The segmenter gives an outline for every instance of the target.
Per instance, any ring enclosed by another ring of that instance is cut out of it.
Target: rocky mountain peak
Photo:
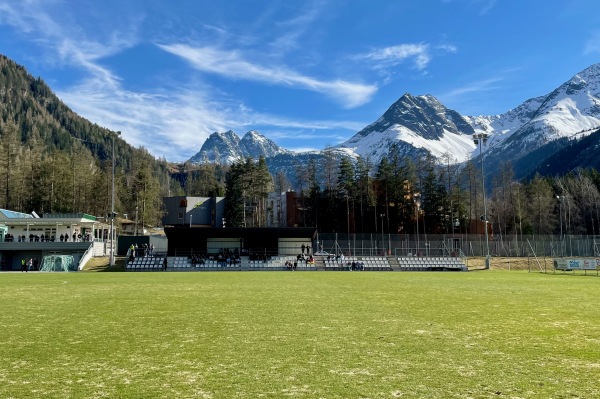
[[[274,142],[258,132],[253,130],[246,133],[240,142],[240,148],[245,157],[249,156],[255,159],[261,156],[267,157],[271,157],[281,153],[289,152],[280,147]]]
[[[203,163],[210,162],[230,164],[238,160],[250,157],[256,159],[263,155],[265,158],[288,152],[280,147],[271,140],[262,135],[258,132],[253,130],[249,131],[240,139],[238,135],[231,130],[224,132],[216,132],[210,135],[201,148],[199,152],[188,160],[193,163]]]
[[[231,163],[242,157],[242,155],[239,149],[240,139],[238,135],[231,130],[224,132],[215,132],[210,135],[203,144],[199,152],[188,160],[193,163]]]
[[[405,93],[384,112],[382,116],[349,139],[332,148],[341,155],[367,158],[375,164],[388,155],[393,145],[401,156],[415,157],[421,154],[428,153],[440,159],[449,155],[454,162],[461,162],[480,155],[471,135],[484,132],[490,136],[483,151],[484,160],[488,165],[486,169],[492,171],[502,162],[509,161],[530,167],[536,166],[527,157],[536,150],[538,159],[554,152],[560,147],[551,143],[583,137],[600,128],[600,62],[578,73],[551,93],[530,99],[511,110],[499,115],[471,117],[464,117],[457,112],[448,108],[432,95],[415,95]],[[219,154],[234,154],[256,158],[262,154],[273,167],[290,169],[288,163],[308,154],[297,154],[284,150],[256,131],[249,131],[239,142],[236,148],[235,138],[225,139],[234,132],[221,133],[220,144],[224,146],[227,141],[229,148],[219,148]],[[204,146],[199,154],[209,148]]]

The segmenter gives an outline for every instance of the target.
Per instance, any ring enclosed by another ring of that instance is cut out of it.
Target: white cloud
[[[293,49],[298,49],[298,40],[311,27],[311,23],[321,14],[316,4],[312,4],[312,6],[307,10],[291,19],[277,23],[278,30],[276,39],[270,43],[271,48],[280,53],[286,53]]]
[[[447,53],[456,53],[458,52],[458,48],[454,45],[448,44],[444,44],[442,45],[437,45],[436,48],[437,49],[441,50]]]
[[[204,140],[215,130],[227,130],[226,122],[235,114],[227,108],[231,104],[216,104],[204,98],[201,90],[172,92],[168,94],[152,93],[137,93],[124,90],[119,87],[107,88],[98,87],[99,81],[90,80],[78,86],[57,94],[78,113],[86,118],[110,129],[122,131],[124,139],[130,144],[137,147],[143,146],[156,156],[164,156],[167,160],[176,161],[187,159],[198,151]]]
[[[466,94],[473,93],[485,92],[497,89],[499,86],[496,84],[504,80],[502,77],[493,77],[488,79],[477,81],[471,82],[464,86],[455,89],[449,92],[445,93],[439,95],[439,98],[444,99],[444,101],[452,101]]]
[[[106,85],[114,86],[118,79],[112,72],[98,63],[98,59],[117,54],[125,49],[133,46],[137,41],[134,34],[135,28],[129,25],[127,31],[109,29],[106,33],[106,41],[101,43],[100,39],[90,40],[82,29],[75,24],[68,23],[68,13],[61,9],[61,1],[43,1],[29,0],[27,1],[10,3],[6,2],[0,2],[0,24],[6,24],[12,26],[23,35],[30,37],[32,41],[40,45],[44,52],[50,54],[42,61],[51,64],[65,64],[78,67],[103,80]],[[102,33],[95,30],[95,34]]]
[[[26,38],[43,49],[43,59],[37,55],[41,61],[51,66],[64,65],[77,68],[85,73],[84,78],[56,89],[58,97],[81,116],[109,129],[122,131],[123,138],[134,147],[143,146],[156,156],[162,156],[171,161],[186,160],[198,151],[206,138],[214,131],[261,129],[273,132],[273,137],[283,140],[303,140],[309,143],[311,139],[345,131],[356,131],[363,127],[360,123],[344,121],[306,121],[274,115],[262,114],[248,108],[237,101],[232,101],[215,87],[188,82],[159,90],[152,87],[136,92],[125,89],[121,78],[108,65],[106,59],[138,44],[142,38],[138,37],[135,26],[123,24],[125,32],[106,25],[102,32],[71,22],[68,8],[60,10],[66,3],[31,0],[13,2],[0,0],[0,24],[9,25]],[[350,109],[369,101],[377,90],[376,86],[346,81],[342,79],[322,80],[302,74],[285,67],[273,67],[247,61],[236,51],[223,51],[216,48],[191,49],[184,46],[164,46],[163,49],[189,60],[196,69],[235,79],[244,79],[314,91],[332,97]],[[308,12],[303,17],[288,21],[286,27],[295,27],[295,33],[286,40],[295,40],[295,35],[302,34],[301,22],[308,21],[316,15]],[[220,29],[219,34],[228,33]]]
[[[429,52],[429,45],[421,43],[419,44],[402,44],[373,50],[368,53],[356,56],[359,59],[364,59],[376,63],[376,67],[388,68],[399,64],[407,60],[411,59],[417,69],[422,70],[426,68],[431,59]]]
[[[467,93],[476,92],[489,91],[497,88],[499,86],[495,85],[495,84],[505,79],[499,77],[495,77],[479,81],[473,82],[465,86],[456,89],[447,94],[451,96],[456,95],[461,95]]]
[[[78,86],[57,94],[79,114],[109,129],[122,131],[124,139],[130,144],[137,147],[143,146],[156,156],[165,158],[170,161],[182,161],[188,159],[196,153],[210,134],[216,131],[233,130],[241,134],[250,129],[262,131],[267,130],[271,139],[309,140],[313,138],[323,138],[328,130],[337,135],[341,129],[352,132],[360,130],[365,124],[348,121],[306,121],[256,112],[240,103],[226,100],[217,101],[207,96],[214,95],[214,88],[198,86],[189,87],[185,90],[174,88],[164,93],[137,93],[124,90],[118,86],[108,88],[104,87],[100,79],[93,78]]]
[[[337,100],[347,108],[353,108],[361,105],[369,101],[377,90],[377,86],[339,80],[321,80],[301,74],[285,67],[273,66],[269,67],[247,61],[240,52],[223,50],[213,47],[192,47],[181,44],[157,45],[163,50],[187,60],[196,69],[200,71],[220,75],[232,79],[238,79],[262,82],[268,84],[304,89],[324,94]]]

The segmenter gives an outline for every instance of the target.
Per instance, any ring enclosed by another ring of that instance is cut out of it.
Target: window
[[[181,201],[180,199],[180,204],[179,206],[184,208],[187,207],[187,199],[182,199]]]
[[[183,214],[183,212],[179,212],[178,215],[178,219],[183,219],[184,212]]]

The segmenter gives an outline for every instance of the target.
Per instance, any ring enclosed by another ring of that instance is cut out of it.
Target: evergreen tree
[[[234,163],[226,174],[226,182],[225,205],[224,216],[227,221],[227,226],[236,227],[246,227],[245,214],[245,201],[243,175],[244,165],[240,163]]]
[[[554,222],[552,217],[554,208],[555,199],[551,186],[547,180],[536,174],[532,181],[528,184],[528,202],[527,210],[531,217],[531,221],[534,233],[538,235],[543,234],[550,234],[552,231]]]
[[[5,123],[0,126],[0,169],[4,178],[0,180],[1,188],[3,196],[2,207],[5,209],[14,209],[15,203],[13,196],[16,189],[16,185],[17,181],[16,176],[19,172],[21,168],[19,155],[21,149],[16,126],[12,123]]]
[[[353,166],[349,159],[344,157],[340,161],[337,183],[338,195],[340,199],[344,198],[346,213],[346,228],[342,229],[349,233],[351,230],[351,207],[353,208],[354,199],[353,201],[355,182],[354,183],[355,171]]]

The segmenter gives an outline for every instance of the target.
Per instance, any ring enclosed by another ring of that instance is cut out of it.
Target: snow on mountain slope
[[[416,96],[406,93],[397,101],[378,119],[344,142],[330,149],[341,155],[367,158],[375,164],[388,155],[391,147],[395,145],[402,156],[415,157],[427,152],[446,163],[448,153],[452,162],[459,163],[479,156],[479,147],[473,143],[473,134],[486,133],[490,136],[484,148],[484,160],[491,173],[503,162],[512,161],[516,164],[522,165],[535,163],[561,149],[555,140],[586,136],[600,127],[600,64],[595,64],[579,73],[547,95],[529,99],[517,107],[500,115],[463,117],[457,112],[447,108],[431,95]],[[256,158],[260,155],[278,159],[272,162],[273,167],[292,169],[288,163],[319,155],[297,154],[284,150],[257,132],[250,131],[240,140],[234,132],[214,133],[191,161],[214,160],[230,163],[241,157],[250,156]]]
[[[525,101],[517,107],[501,115],[489,116],[466,116],[465,118],[473,127],[476,133],[485,133],[490,135],[488,142],[488,148],[498,144],[510,137],[515,132],[531,120],[546,98],[542,96]]]
[[[339,149],[344,151],[347,155],[368,158],[377,162],[383,157],[387,155],[392,145],[401,142],[408,144],[415,149],[421,149],[431,153],[435,157],[440,159],[448,154],[452,155],[450,160],[456,163],[468,160],[475,146],[471,135],[464,135],[457,134],[444,130],[441,137],[436,140],[427,139],[407,127],[395,124],[379,134],[372,134],[352,143],[348,142]]]
[[[228,164],[232,163],[243,156],[239,147],[240,138],[232,131],[230,130],[226,132],[215,132],[210,135],[203,144],[199,152],[188,160],[192,163],[221,163]]]
[[[392,145],[402,143],[405,148],[403,155],[411,156],[409,148],[413,148],[417,152],[428,152],[437,157],[442,157],[450,153],[450,159],[456,163],[466,161],[475,147],[471,136],[475,132],[467,120],[455,111],[446,108],[432,95],[416,96],[405,94],[384,113],[379,119],[362,130],[345,142],[335,147],[351,156],[368,158],[377,164],[382,157],[387,155]]]
[[[246,156],[249,156],[256,159],[262,156],[267,157],[271,157],[281,153],[286,153],[287,151],[278,146],[271,140],[253,130],[246,133],[239,142],[241,152]]]
[[[549,94],[526,101],[518,107],[501,115],[492,117],[466,117],[478,133],[482,132],[490,134],[486,150],[492,152],[502,151],[503,148],[516,147],[515,142],[519,142],[518,147],[522,148],[521,154],[534,149],[551,141],[564,137],[580,137],[589,133],[600,126],[600,64],[595,64],[578,74]]]
[[[198,153],[191,157],[189,161],[193,163],[203,163],[207,162],[214,163],[231,164],[242,159],[249,157],[256,159],[261,156],[270,157],[290,152],[276,145],[274,142],[257,132],[252,130],[246,133],[242,139],[234,132],[230,130],[226,132],[216,132],[210,135],[203,145]]]

